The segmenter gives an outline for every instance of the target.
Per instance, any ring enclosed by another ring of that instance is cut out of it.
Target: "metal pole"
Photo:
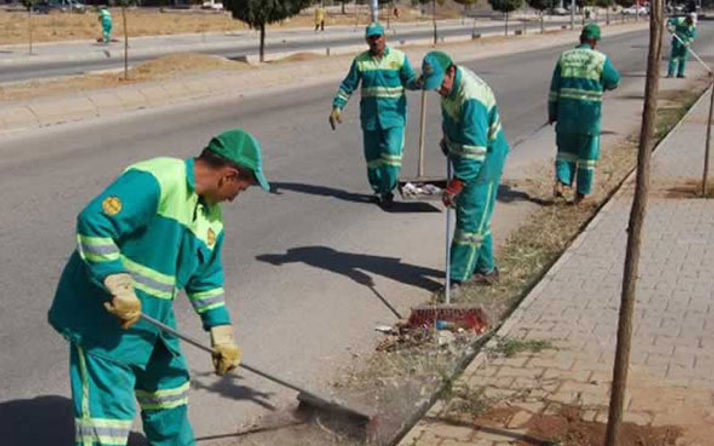
[[[426,91],[422,89],[421,98],[420,125],[419,142],[419,158],[417,176],[421,178],[424,174],[424,155],[425,137],[426,115],[427,100],[426,95]]]
[[[371,5],[370,3],[372,20],[373,24],[378,22],[378,13],[379,15],[378,6],[378,0],[371,0]]]
[[[570,26],[571,30],[574,29],[575,21],[575,12],[576,4],[575,0],[571,0],[571,22]]]
[[[450,277],[451,269],[450,263],[451,259],[450,246],[451,248],[451,207],[446,207],[446,234],[445,238],[446,242],[446,267],[445,296],[445,303],[450,305],[451,301],[450,295],[451,279]],[[450,161],[447,155],[447,183],[451,181],[452,177],[452,169]]]
[[[702,189],[702,196],[705,197],[707,196],[707,187],[708,175],[709,161],[710,149],[711,135],[712,117],[714,110],[714,82],[710,88],[710,105],[709,110],[705,149],[704,166],[703,172]]]

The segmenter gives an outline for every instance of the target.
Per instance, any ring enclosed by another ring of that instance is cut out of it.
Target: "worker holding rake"
[[[224,231],[220,202],[231,201],[251,185],[258,184],[265,190],[270,189],[263,174],[259,142],[252,136],[239,128],[215,136],[196,159],[157,158],[132,165],[82,210],[77,219],[76,248],[64,269],[49,314],[49,323],[70,342],[70,377],[74,407],[77,446],[126,445],[136,410],[135,397],[139,404],[146,436],[151,446],[188,446],[196,444],[187,416],[189,373],[177,339],[140,319],[143,313],[175,329],[176,321],[172,306],[178,290],[184,289],[205,330],[211,333],[214,371],[221,376],[239,365],[240,358],[224,297],[224,278],[221,254],[224,243]]]
[[[691,13],[684,17],[673,17],[668,21],[667,26],[668,31],[673,34],[671,45],[671,50],[667,77],[670,78],[674,76],[676,72],[678,78],[684,78],[687,60],[690,46],[697,36],[696,25],[696,13]]]
[[[456,227],[451,246],[450,276],[452,292],[458,292],[462,285],[467,282],[492,286],[498,279],[498,271],[494,261],[490,222],[502,173],[509,148],[501,123],[494,93],[484,81],[467,68],[455,65],[446,53],[435,51],[425,55],[422,66],[423,86],[424,90],[436,90],[441,95],[443,139],[441,143],[442,149],[453,167],[453,176],[449,181],[441,199],[445,205],[456,208]]]

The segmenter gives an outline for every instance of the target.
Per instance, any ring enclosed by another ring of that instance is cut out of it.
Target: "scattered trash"
[[[489,326],[487,317],[480,307],[467,306],[461,305],[427,305],[414,308],[407,323],[409,327],[428,326],[435,324],[437,329],[448,329],[454,331],[461,329],[468,331],[472,331],[478,334],[483,334]]]
[[[441,347],[441,346],[445,346],[450,345],[456,342],[456,337],[453,332],[446,330],[437,330],[437,345]]]
[[[398,334],[394,327],[386,325],[380,325],[376,327],[375,326],[375,330],[384,334],[387,334],[394,335]]]
[[[432,184],[426,183],[417,183],[407,182],[402,188],[402,195],[406,197],[429,196],[439,196],[444,190]]]

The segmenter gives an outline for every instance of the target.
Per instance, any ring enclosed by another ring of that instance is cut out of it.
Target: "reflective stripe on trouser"
[[[573,181],[576,180],[578,193],[586,195],[591,193],[595,170],[596,162],[599,158],[600,146],[600,139],[599,135],[556,133],[557,152],[555,164],[556,177],[559,182],[565,185],[572,186]]]
[[[195,441],[187,417],[186,395],[188,390],[188,373],[183,357],[174,357],[160,341],[157,345],[145,370],[121,365],[94,355],[86,354],[80,346],[72,343],[70,358],[70,375],[74,407],[77,446],[126,445],[136,410],[135,392],[142,408],[143,429],[151,446],[195,446]]]
[[[451,279],[457,281],[464,281],[470,279],[474,272],[487,273],[494,269],[493,247],[490,226],[491,217],[495,204],[500,178],[491,182],[482,184],[467,184],[457,198],[456,217],[457,215],[456,227],[451,246]]]
[[[103,25],[102,28],[103,34],[103,38],[104,42],[110,42],[111,38],[112,25]]]
[[[367,130],[363,130],[364,146],[364,154],[367,165],[368,180],[374,192],[379,194],[391,192],[397,185],[399,175],[401,168],[402,152],[404,144],[404,127],[392,127],[387,129]]]
[[[672,46],[668,68],[668,76],[674,76],[676,71],[676,75],[682,76],[684,75],[689,54],[689,52],[686,47],[682,45],[678,42],[674,42]]]

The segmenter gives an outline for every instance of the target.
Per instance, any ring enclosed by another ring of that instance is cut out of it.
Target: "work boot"
[[[500,274],[498,268],[494,267],[492,271],[485,273],[480,272],[473,275],[469,282],[480,286],[492,286],[498,283],[500,278]]]
[[[564,198],[564,191],[565,185],[563,185],[560,181],[556,180],[555,185],[554,183],[553,194],[554,198]]]
[[[678,73],[677,78],[684,78],[687,77],[683,74],[679,74]]]
[[[394,202],[394,195],[392,192],[388,192],[381,195],[380,199],[382,207],[383,207],[387,209],[391,208]]]
[[[574,202],[575,205],[579,205],[585,200],[586,196],[586,195],[579,192],[577,192],[576,195]]]

